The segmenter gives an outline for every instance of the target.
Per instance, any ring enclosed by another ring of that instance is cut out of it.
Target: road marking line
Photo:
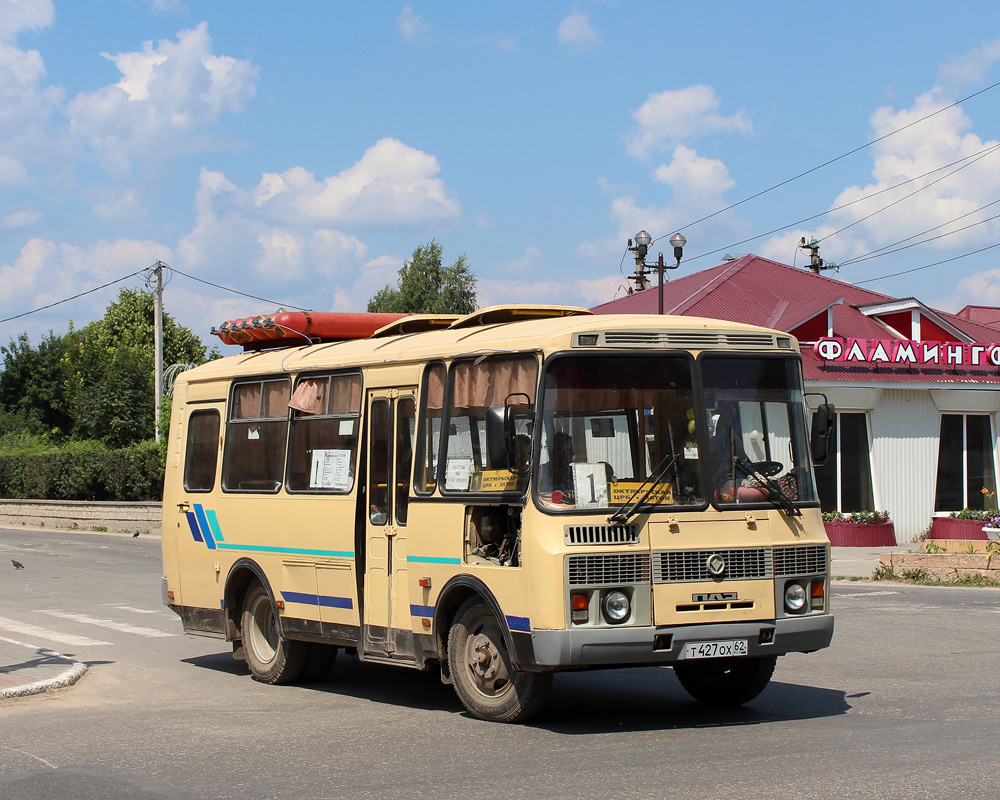
[[[0,627],[8,630],[79,647],[112,644],[111,642],[91,639],[87,637],[53,631],[41,627],[30,625],[6,618],[0,616]]]
[[[869,597],[893,595],[899,595],[898,591],[880,591],[864,592],[840,594],[835,592],[832,596],[838,599],[857,597]]]
[[[115,603],[105,603],[99,605],[111,607],[140,614],[148,614],[168,616],[175,616],[169,613],[161,610],[141,609]]]
[[[92,617],[55,610],[42,610],[41,613],[77,622],[99,626],[125,633],[154,638],[162,638],[175,636],[176,634],[166,632],[150,628],[135,626],[125,623],[121,623],[110,620]]]

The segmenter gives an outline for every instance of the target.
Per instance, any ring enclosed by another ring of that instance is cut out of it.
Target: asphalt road
[[[544,712],[528,726],[505,726],[471,720],[437,674],[358,664],[341,654],[329,679],[309,686],[272,687],[254,683],[223,641],[181,635],[179,621],[159,603],[159,539],[113,535],[0,530],[0,567],[15,557],[26,569],[0,572],[0,635],[37,642],[89,663],[91,671],[75,686],[55,693],[0,702],[0,798],[6,800],[146,798],[324,800],[328,798],[758,798],[996,798],[1000,726],[1000,590],[927,588],[889,584],[837,583],[833,593],[837,623],[834,645],[824,652],[780,658],[775,678],[762,695],[744,708],[722,712],[705,709],[687,697],[668,668],[560,674]]]

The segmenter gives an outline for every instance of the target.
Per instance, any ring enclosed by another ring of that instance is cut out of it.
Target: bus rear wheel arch
[[[675,663],[674,668],[675,674],[683,687],[693,698],[706,705],[717,707],[735,706],[748,702],[758,696],[768,684],[775,668],[777,656],[764,657],[709,659]]]
[[[267,684],[286,684],[295,682],[304,672],[309,654],[309,645],[305,642],[287,639],[281,636],[277,615],[271,596],[262,584],[254,583],[246,593],[241,616],[241,636],[247,664],[254,679]]]
[[[513,664],[502,624],[488,604],[479,597],[471,597],[462,604],[455,616],[448,636],[448,666],[457,695],[469,713],[480,719],[501,722],[524,722],[536,713],[547,699],[552,680],[552,673],[529,673],[518,670]]]

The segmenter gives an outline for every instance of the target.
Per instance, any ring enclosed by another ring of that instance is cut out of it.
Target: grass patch
[[[977,573],[964,572],[960,573],[956,569],[953,575],[945,579],[933,577],[924,569],[904,569],[901,573],[897,573],[890,565],[880,564],[874,571],[871,577],[871,581],[889,581],[929,586],[965,587],[984,588],[1000,588],[1000,579],[984,576]]]

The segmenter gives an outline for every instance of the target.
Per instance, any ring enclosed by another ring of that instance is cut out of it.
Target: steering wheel
[[[779,474],[784,468],[783,464],[781,462],[771,461],[758,461],[751,464],[754,470],[767,477],[772,477]]]

